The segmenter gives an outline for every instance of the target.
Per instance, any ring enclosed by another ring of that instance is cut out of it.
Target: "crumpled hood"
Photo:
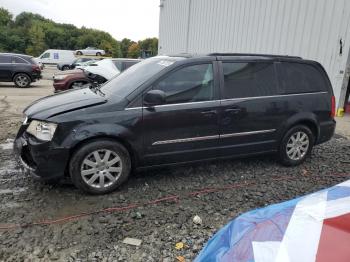
[[[100,104],[107,102],[107,99],[97,94],[88,88],[83,88],[85,89],[72,90],[49,96],[37,100],[30,105],[23,111],[26,116],[30,118],[40,119],[43,120],[56,115],[82,108],[84,108]]]

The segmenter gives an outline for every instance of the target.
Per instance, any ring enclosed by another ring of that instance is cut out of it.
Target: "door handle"
[[[207,116],[211,116],[217,114],[217,110],[207,110],[209,111],[204,111],[200,113]]]
[[[239,113],[239,112],[243,110],[240,108],[228,108],[230,109],[225,109],[225,112],[235,114]]]

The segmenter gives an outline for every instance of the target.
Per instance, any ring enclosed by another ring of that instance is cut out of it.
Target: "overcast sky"
[[[129,38],[133,40],[141,40],[148,37],[158,37],[159,17],[159,0],[100,0],[96,1],[86,0],[0,0],[0,6],[5,8],[15,15],[25,11],[37,13],[56,22],[73,24],[79,27],[83,26],[103,30],[109,32],[112,36],[118,40],[125,38]]]

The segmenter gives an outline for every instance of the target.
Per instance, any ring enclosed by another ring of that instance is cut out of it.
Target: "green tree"
[[[0,8],[0,51],[27,53],[31,55],[38,55],[47,49],[63,49],[74,50],[84,48],[88,46],[94,46],[105,50],[107,54],[116,57],[140,57],[140,49],[145,50],[151,50],[154,56],[157,50],[157,44],[158,40],[155,38],[151,38],[143,40],[138,43],[126,38],[120,42],[113,38],[109,33],[102,31],[83,27],[78,29],[75,25],[57,23],[40,15],[35,14],[28,12],[22,12],[13,19],[12,14],[4,8]]]
[[[46,46],[44,40],[45,35],[39,23],[35,22],[34,22],[29,30],[30,39],[29,42],[30,43],[28,47],[26,49],[26,53],[31,55],[36,56],[40,55],[46,48]]]
[[[127,38],[125,38],[121,40],[120,46],[122,54],[122,57],[127,57],[128,55],[128,50],[131,45],[131,44],[135,43],[133,41]]]
[[[142,52],[143,51],[150,53],[153,56],[157,55],[158,51],[158,39],[156,38],[146,38],[146,39],[139,41],[139,45]]]
[[[140,47],[138,43],[135,43],[131,44],[128,50],[128,52],[127,57],[132,58],[136,58],[140,57]]]
[[[0,8],[0,26],[9,26],[12,21],[12,14],[7,10],[3,8]]]

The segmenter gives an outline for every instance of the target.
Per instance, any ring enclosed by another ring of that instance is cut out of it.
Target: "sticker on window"
[[[159,62],[156,64],[160,64],[159,65],[167,67],[173,64],[175,62],[171,61],[169,61],[163,60]]]
[[[54,59],[59,59],[59,53],[54,53]]]

